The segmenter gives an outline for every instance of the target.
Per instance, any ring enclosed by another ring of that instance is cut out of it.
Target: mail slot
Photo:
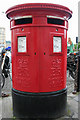
[[[10,20],[10,25],[12,40],[11,39],[12,45],[12,90],[13,106],[13,110],[14,116],[20,117],[45,118],[56,118],[61,116],[65,114],[66,110],[67,98],[66,77],[67,61],[67,39],[68,21],[72,16],[72,11],[66,7],[61,5],[44,3],[31,3],[27,4],[23,4],[12,7],[6,11],[6,15]]]

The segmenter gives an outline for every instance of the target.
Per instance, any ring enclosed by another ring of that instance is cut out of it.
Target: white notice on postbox
[[[53,37],[53,52],[61,52],[61,37],[55,37],[57,36]]]
[[[19,37],[18,38],[18,52],[26,52],[26,36],[21,36]]]

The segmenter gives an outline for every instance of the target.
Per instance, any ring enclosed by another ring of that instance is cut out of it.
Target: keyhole
[[[36,55],[36,51],[34,54]]]
[[[44,54],[45,56],[45,51]]]
[[[55,30],[58,31],[58,29]]]
[[[24,31],[23,27],[21,30]]]

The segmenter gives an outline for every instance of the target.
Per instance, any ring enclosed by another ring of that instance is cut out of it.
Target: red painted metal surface
[[[66,86],[66,73],[67,65],[66,67],[67,61],[67,37],[68,23],[68,19],[71,18],[72,15],[72,11],[71,11],[66,7],[60,5],[52,4],[45,4],[39,3],[41,4],[35,3],[37,4],[24,4],[15,6],[7,10],[6,13],[7,17],[11,19],[11,24],[12,44],[12,76],[13,88],[20,91],[29,92],[38,92],[36,93],[43,92],[51,92],[61,90],[65,88]],[[23,53],[19,53],[18,50],[18,37],[20,37],[21,36],[26,36],[26,42],[27,51]],[[57,53],[53,52],[53,38],[54,36],[61,37],[62,41],[61,40],[62,51]],[[30,24],[25,24],[15,25],[15,19],[21,19],[18,17],[28,16],[32,16],[32,23]],[[59,19],[63,19],[64,21],[64,25],[50,24],[47,23],[47,16]]]

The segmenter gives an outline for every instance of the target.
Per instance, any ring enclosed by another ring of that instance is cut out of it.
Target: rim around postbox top
[[[22,4],[14,6],[10,8],[6,11],[6,16],[10,19],[15,19],[13,18],[17,17],[21,16],[19,17],[24,16],[26,15],[24,13],[28,14],[28,15],[32,15],[32,13],[30,14],[31,10],[33,12],[35,9],[37,13],[38,11],[38,15],[42,14],[39,12],[41,11],[47,11],[42,13],[45,15],[49,15],[47,14],[50,12],[51,13],[52,11],[52,14],[49,14],[50,15],[56,16],[60,17],[61,14],[62,16],[61,17],[63,18],[68,20],[69,19],[72,17],[72,11],[68,8],[64,6],[56,4],[46,3],[25,3],[27,4]],[[57,15],[54,15],[54,13],[57,13]],[[29,14],[27,13],[29,12]]]

